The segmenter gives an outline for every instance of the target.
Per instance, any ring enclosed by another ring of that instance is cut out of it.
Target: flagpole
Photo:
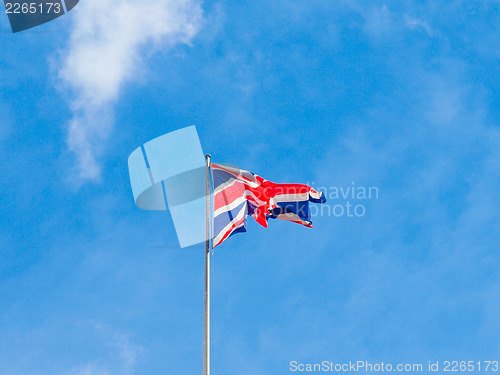
[[[210,290],[211,253],[210,244],[210,174],[211,156],[206,154],[207,171],[206,174],[206,230],[205,253],[205,277],[204,308],[204,336],[203,375],[210,375],[210,345],[211,347],[210,338],[210,301],[211,303]]]

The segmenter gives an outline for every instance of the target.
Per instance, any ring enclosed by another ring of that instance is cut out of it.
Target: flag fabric
[[[241,232],[246,232],[247,215],[253,217],[262,227],[267,227],[269,218],[291,221],[312,228],[310,217],[309,202],[325,204],[326,200],[323,194],[304,184],[280,184],[274,183],[252,173],[230,166],[219,164],[212,164],[212,173],[214,189],[213,222],[213,247],[215,247],[232,235]]]

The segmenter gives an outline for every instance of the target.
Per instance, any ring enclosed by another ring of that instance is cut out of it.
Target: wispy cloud
[[[121,374],[126,375],[134,373],[137,362],[143,351],[142,347],[133,343],[127,335],[120,332],[105,324],[99,323],[93,325],[94,331],[103,345],[102,356],[92,361],[81,366],[77,366],[70,371],[69,375],[105,375],[112,374],[116,375]]]
[[[79,178],[83,180],[98,180],[100,176],[99,156],[102,152],[103,146],[113,127],[113,104],[118,98],[124,83],[132,80],[137,76],[144,61],[142,56],[160,49],[170,48],[178,44],[189,44],[198,31],[202,20],[202,9],[198,0],[144,0],[140,2],[129,0],[87,0],[80,3],[73,16],[75,20],[68,47],[62,54],[60,61],[62,66],[60,78],[70,93],[70,103],[73,115],[68,124],[68,136],[67,141],[69,149],[76,154],[78,165],[77,169]]]
[[[109,373],[98,365],[93,363],[90,363],[82,367],[78,368],[75,369],[70,372],[71,375],[108,375]]]
[[[388,38],[392,40],[395,32],[414,31],[422,31],[426,33],[428,37],[434,37],[434,32],[429,22],[425,20],[424,15],[416,16],[405,12],[412,12],[412,7],[409,7],[404,11],[400,9],[394,9],[400,7],[390,7],[385,4],[372,4],[348,3],[348,7],[359,13],[364,18],[364,31],[369,35],[376,38]]]
[[[433,36],[433,32],[431,28],[427,22],[414,17],[408,16],[410,15],[405,14],[403,17],[404,23],[406,27],[412,30],[415,30],[422,29],[431,37]]]

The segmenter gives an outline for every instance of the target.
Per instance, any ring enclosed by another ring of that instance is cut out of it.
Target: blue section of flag
[[[232,222],[236,219],[239,213],[243,210],[246,210],[243,217],[243,221],[242,225],[232,230],[234,235],[235,232],[246,232],[246,216],[248,213],[247,201],[246,201],[231,210],[224,211],[224,212],[214,217],[213,224],[213,229],[214,233],[219,233],[225,229]]]

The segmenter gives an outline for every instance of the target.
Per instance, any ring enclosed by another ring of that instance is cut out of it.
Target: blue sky
[[[0,119],[2,214],[0,221],[0,374],[12,375],[198,374],[202,370],[203,248],[198,246],[180,250],[169,214],[142,211],[134,206],[127,169],[127,156],[142,143],[172,130],[196,124],[203,147],[215,161],[233,163],[275,182],[308,182],[318,187],[377,186],[380,197],[362,202],[367,210],[363,217],[317,215],[314,230],[283,222],[272,222],[267,230],[250,222],[248,233],[234,236],[216,249],[214,260],[214,373],[231,374],[289,374],[289,362],[366,360],[385,363],[457,360],[497,360],[500,353],[499,255],[500,115],[499,31],[500,5],[499,1],[309,1],[254,1],[249,3],[178,1],[84,0],[68,15],[30,31],[11,35],[6,15],[0,18]],[[347,203],[341,199],[327,202],[331,205]]]

